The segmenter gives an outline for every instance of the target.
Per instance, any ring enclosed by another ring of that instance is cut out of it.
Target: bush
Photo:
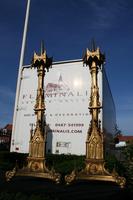
[[[26,160],[27,154],[13,153],[11,153],[7,151],[1,151],[0,154],[0,169],[5,171],[13,168],[16,164],[16,162],[17,162],[20,168],[22,167]]]
[[[55,170],[64,175],[65,174],[70,173],[73,169],[78,170],[79,170],[83,167],[84,163],[84,156],[70,155],[63,155],[65,154],[59,155],[54,155],[50,154],[52,155],[47,155],[46,158],[47,163],[48,167],[52,168],[53,166]]]

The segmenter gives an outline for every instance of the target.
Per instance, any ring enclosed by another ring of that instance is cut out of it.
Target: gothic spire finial
[[[42,39],[41,44],[41,56],[43,54],[45,49],[44,46],[44,41]]]
[[[96,46],[94,38],[93,38],[91,42],[91,50],[94,51],[96,50]]]

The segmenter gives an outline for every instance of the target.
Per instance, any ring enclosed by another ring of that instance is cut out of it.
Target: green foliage
[[[0,169],[2,170],[6,170],[4,171],[11,169],[15,166],[16,162],[17,162],[20,168],[21,168],[26,161],[26,158],[27,154],[15,153],[11,153],[7,151],[1,151],[0,154]]]
[[[126,147],[124,148],[123,153],[125,155],[125,159],[128,161],[133,161],[133,141],[129,142],[128,142]]]
[[[118,161],[116,157],[114,156],[116,155],[113,155],[109,154],[111,155],[106,155],[105,159],[106,165],[105,163],[105,168],[107,168],[108,169],[110,173],[114,170],[120,175],[123,176],[125,173],[125,168],[122,162]]]
[[[125,161],[123,163],[124,166],[126,170],[125,169],[125,174],[128,184],[133,186],[133,141],[132,141],[130,142],[129,142],[125,148],[123,150],[124,158],[125,156]]]
[[[65,174],[70,173],[73,169],[78,170],[79,170],[83,167],[84,163],[84,156],[70,155],[63,155],[65,154],[59,155],[53,155],[51,154],[46,156],[48,157],[46,158],[48,167],[52,168],[53,166],[55,170],[64,175]]]
[[[117,171],[120,176],[124,176],[126,179],[127,184],[130,188],[130,186],[133,187],[133,142],[129,142],[131,143],[128,143],[126,147],[123,148],[123,150],[121,150],[124,157],[124,161],[118,161],[116,157],[113,155],[106,155],[106,167],[111,173],[114,168]]]
[[[84,168],[85,160],[85,156],[69,155],[59,155],[47,154],[46,157],[46,164],[49,169],[55,168],[54,169],[58,172],[62,174],[62,176],[63,176],[72,172],[73,168],[74,169],[78,171]],[[124,149],[123,154],[124,154],[126,159],[125,160],[124,162],[118,161],[116,157],[113,155],[106,155],[105,160],[105,168],[106,168],[111,172],[115,169],[121,177],[122,176],[126,177],[128,183],[131,184],[132,184],[133,180],[133,143],[131,144],[130,144]],[[2,171],[6,171],[12,169],[15,165],[17,159],[17,162],[20,168],[26,163],[27,154],[13,153],[11,153],[6,151],[4,152],[0,152],[0,170]]]
[[[46,156],[46,164],[49,169],[53,168],[60,173],[64,175],[65,174],[70,173],[73,169],[78,170],[79,170],[83,167],[84,163],[85,156],[70,155],[66,155],[62,154],[63,155],[57,155],[49,154],[47,155]],[[5,171],[11,169],[15,166],[16,162],[16,161],[20,168],[23,167],[24,164],[25,166],[27,154],[15,153],[4,152],[0,152],[0,169]]]
[[[106,155],[105,160],[105,166],[111,173],[113,170],[116,166],[117,160],[115,156],[113,155],[108,155],[110,154]]]

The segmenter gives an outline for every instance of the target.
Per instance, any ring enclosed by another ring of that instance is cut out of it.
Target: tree
[[[123,153],[125,157],[124,165],[125,167],[125,173],[127,180],[128,183],[132,185],[133,185],[133,140],[128,142],[127,141],[127,146],[124,148]]]

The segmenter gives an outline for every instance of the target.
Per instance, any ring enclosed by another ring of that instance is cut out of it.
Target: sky
[[[95,39],[96,45],[101,48],[101,52],[105,53],[106,61],[105,68],[115,104],[116,108],[117,125],[124,135],[133,135],[133,1],[131,0],[55,0],[31,0],[30,12],[26,46],[24,64],[30,64],[34,51],[40,52],[40,44],[43,39],[48,56],[53,56],[54,61],[77,59],[82,58],[83,52],[86,48],[90,48],[92,39]],[[25,16],[27,0],[1,0],[0,5],[1,9],[0,14],[0,47],[1,45],[0,60],[0,127],[4,127],[8,123],[12,123],[15,98],[16,87],[18,72],[20,55],[22,40]]]

